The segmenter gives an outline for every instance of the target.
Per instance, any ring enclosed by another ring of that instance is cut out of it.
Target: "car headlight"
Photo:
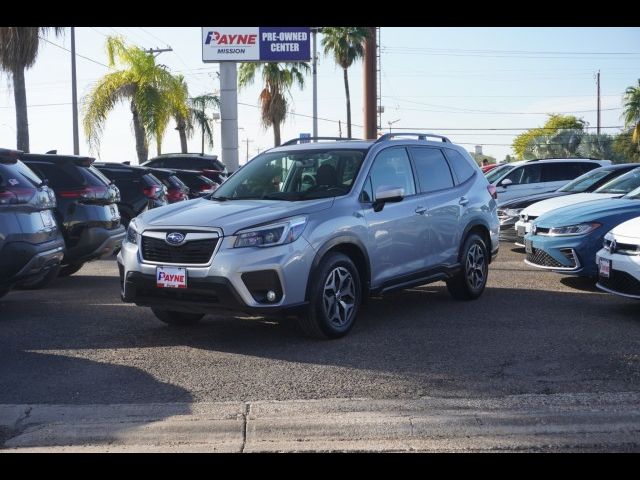
[[[523,209],[524,208],[517,209],[513,209],[509,208],[504,210],[504,214],[507,216],[512,217],[518,217]]]
[[[298,239],[302,233],[306,225],[307,221],[307,217],[297,217],[272,224],[262,226],[243,230],[236,233],[237,237],[233,248],[252,247],[266,247],[291,243]]]
[[[567,226],[557,227],[553,227],[549,229],[548,236],[568,236],[583,235],[591,232],[600,227],[602,224],[594,222],[592,223],[585,223]]]
[[[127,228],[126,237],[126,241],[129,243],[133,244],[137,244],[137,238],[138,232],[136,223],[135,219],[132,219],[129,224]]]

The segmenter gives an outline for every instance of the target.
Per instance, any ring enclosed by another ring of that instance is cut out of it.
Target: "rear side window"
[[[449,160],[450,165],[455,173],[459,183],[463,183],[470,178],[471,178],[476,171],[475,169],[465,157],[457,151],[450,149],[445,150],[447,156]]]
[[[560,162],[556,163],[547,163],[542,165],[542,182],[551,182],[569,180],[574,179],[586,172],[585,167],[587,164],[576,162]]]
[[[537,183],[541,182],[541,169],[539,163],[534,165],[528,165],[521,167],[517,168],[508,174],[505,178],[511,180],[513,185],[526,184]]]
[[[404,196],[414,195],[416,192],[411,165],[406,150],[402,147],[395,147],[383,150],[376,158],[370,173],[373,195],[375,195],[378,189],[383,186],[388,187],[400,187],[404,189]]]
[[[426,193],[453,187],[454,183],[448,163],[441,150],[437,148],[417,147],[411,147],[411,152],[416,168],[418,180],[420,186],[421,192]]]

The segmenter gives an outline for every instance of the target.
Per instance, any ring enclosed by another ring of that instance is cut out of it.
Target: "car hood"
[[[521,212],[521,215],[535,216],[537,217],[556,209],[568,206],[591,201],[623,196],[623,194],[584,193],[577,193],[549,199],[534,203]]]
[[[239,230],[285,218],[312,213],[327,209],[332,206],[334,199],[330,198],[292,202],[288,201],[260,200],[234,200],[218,201],[202,198],[181,202],[150,210],[137,217],[138,227],[143,230],[148,228],[201,227],[212,227],[222,229],[224,235],[233,235]]]
[[[508,200],[502,203],[498,202],[498,208],[505,209],[510,209],[525,208],[535,203],[551,198],[569,195],[565,192],[551,191],[553,192],[548,192],[539,194],[520,197]],[[499,196],[498,199],[499,202]]]
[[[608,217],[636,212],[640,216],[640,200],[636,199],[608,198],[608,199],[592,201],[560,208],[538,218],[535,222],[537,226],[546,228],[571,225],[588,222],[602,220]]]
[[[621,243],[637,243],[640,239],[640,216],[637,217],[622,223],[610,231]]]

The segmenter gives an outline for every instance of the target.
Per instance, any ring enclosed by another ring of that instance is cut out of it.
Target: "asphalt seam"
[[[247,432],[249,416],[251,409],[251,402],[244,402],[244,410],[242,414],[243,421],[242,432],[242,442],[240,450],[240,453],[245,453],[245,448],[247,436]]]

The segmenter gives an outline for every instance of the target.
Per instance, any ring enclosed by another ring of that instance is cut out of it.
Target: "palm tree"
[[[348,68],[358,59],[364,57],[364,44],[370,33],[369,29],[365,27],[326,27],[322,29],[323,36],[322,43],[325,55],[332,54],[335,62],[343,68],[344,83],[345,87],[347,115],[347,134],[348,138],[352,138],[351,127],[351,115],[350,96],[348,78]]]
[[[303,62],[285,63],[253,63],[244,63],[240,66],[238,79],[239,85],[243,87],[252,84],[259,69],[261,69],[264,83],[264,87],[259,96],[261,105],[261,119],[265,128],[273,127],[274,135],[274,146],[281,145],[280,124],[287,118],[288,104],[285,94],[289,92],[293,84],[297,83],[300,88],[304,87],[304,73],[308,73],[310,69],[309,65]]]
[[[179,75],[178,78],[181,83],[184,93],[187,98],[186,102],[188,110],[188,113],[185,117],[180,110],[173,111],[173,115],[176,122],[176,128],[179,134],[182,153],[188,153],[187,139],[192,137],[194,133],[194,128],[197,124],[202,133],[202,153],[204,154],[205,137],[210,148],[213,148],[213,130],[212,119],[206,115],[207,108],[218,108],[220,104],[219,97],[211,94],[205,94],[194,97],[188,98],[188,89],[183,77]]]
[[[0,69],[7,71],[11,76],[13,85],[16,116],[17,148],[22,151],[29,152],[29,141],[28,120],[25,81],[25,69],[29,68],[34,65],[38,52],[41,38],[52,29],[56,36],[64,32],[64,27],[0,27]]]
[[[624,96],[624,110],[623,115],[625,123],[625,127],[633,127],[632,140],[635,144],[636,142],[640,151],[640,79],[638,79],[638,87],[631,86],[626,89]]]
[[[180,110],[186,117],[187,111],[184,92],[178,78],[172,75],[165,66],[156,64],[154,56],[135,46],[127,46],[121,37],[108,37],[106,44],[109,68],[115,68],[117,59],[125,68],[107,74],[98,81],[84,100],[83,113],[83,123],[85,134],[91,148],[98,149],[108,114],[119,101],[129,101],[132,114],[137,156],[140,164],[148,159],[148,141],[153,135],[156,139],[159,152],[165,129],[173,112]]]

